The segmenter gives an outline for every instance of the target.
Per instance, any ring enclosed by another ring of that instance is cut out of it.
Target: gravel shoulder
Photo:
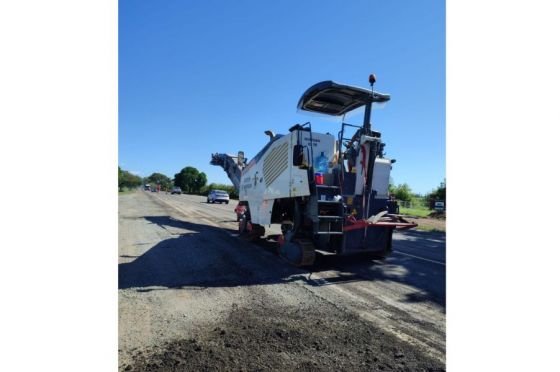
[[[271,243],[265,241],[258,245],[245,242],[235,237],[234,205],[207,205],[204,198],[187,195],[152,194],[140,191],[133,194],[119,196],[119,370],[375,370],[432,371],[445,369],[445,264],[445,238],[421,232],[411,235],[395,234],[395,253],[384,263],[353,258],[340,259],[321,257],[311,271],[294,268],[272,253]]]
[[[418,224],[418,229],[426,231],[445,232],[446,230],[446,219],[427,218],[417,217],[407,217],[410,221]]]

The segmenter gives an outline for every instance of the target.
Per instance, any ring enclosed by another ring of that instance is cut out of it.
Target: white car
[[[212,190],[209,194],[207,198],[207,203],[216,203],[216,202],[229,204],[229,195],[227,192],[220,190]]]

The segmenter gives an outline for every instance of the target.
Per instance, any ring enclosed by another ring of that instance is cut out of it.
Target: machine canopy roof
[[[312,86],[303,94],[298,103],[298,109],[330,115],[339,116],[364,105],[369,102],[384,102],[389,101],[390,95],[371,91],[366,89],[347,85],[338,84],[332,81],[323,81]]]

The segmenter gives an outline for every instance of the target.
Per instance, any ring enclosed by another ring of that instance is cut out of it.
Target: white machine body
[[[298,142],[308,149],[307,161],[312,162],[319,156],[325,156],[329,161],[328,173],[324,174],[325,178],[332,177],[332,166],[336,161],[336,144],[335,137],[330,134],[315,133],[297,130],[283,136],[279,136],[272,141],[243,168],[239,190],[239,200],[248,202],[251,212],[251,219],[254,224],[269,225],[271,221],[272,210],[275,199],[301,197],[310,195],[307,170],[293,165],[293,148]],[[376,192],[376,198],[388,198],[388,188],[391,165],[391,159],[377,158],[374,168],[373,188]],[[362,172],[367,168],[368,159],[366,155],[364,167],[360,162],[364,160],[361,149],[359,153],[359,159],[356,169],[356,195],[361,195],[365,179]],[[363,145],[367,154],[369,151],[367,138],[364,138]]]
[[[293,165],[293,148],[298,142],[298,135],[301,144],[309,149],[309,158],[316,158],[322,153],[332,162],[335,152],[335,139],[333,135],[300,131],[296,130],[273,141],[266,147],[243,169],[239,192],[239,200],[249,202],[252,222],[263,225],[270,225],[273,204],[275,199],[306,196],[310,195],[307,170]],[[329,168],[329,174],[333,169]]]

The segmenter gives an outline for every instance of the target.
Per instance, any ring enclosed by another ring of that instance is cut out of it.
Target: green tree
[[[440,200],[445,201],[446,199],[446,179],[444,179],[440,184],[438,188],[429,193],[426,197],[429,200]]]
[[[394,187],[394,189],[392,193],[395,197],[398,200],[407,201],[411,201],[413,196],[412,190],[410,188],[406,183],[402,184],[397,185],[399,186]]]
[[[158,184],[161,186],[162,190],[170,190],[172,186],[172,181],[170,178],[163,174],[159,173],[152,173],[150,176],[145,179],[145,183],[149,183],[153,185],[157,185]]]
[[[123,191],[126,188],[134,188],[140,186],[142,183],[142,178],[131,173],[125,170],[122,170],[119,165],[118,170],[118,185],[119,191]]]
[[[195,194],[200,193],[201,189],[206,185],[207,179],[205,173],[199,171],[193,167],[187,166],[174,176],[174,185],[180,187],[184,191],[191,194]]]
[[[396,186],[395,186],[393,178],[390,175],[389,179],[389,183],[388,188],[389,194],[394,195],[396,191]]]

